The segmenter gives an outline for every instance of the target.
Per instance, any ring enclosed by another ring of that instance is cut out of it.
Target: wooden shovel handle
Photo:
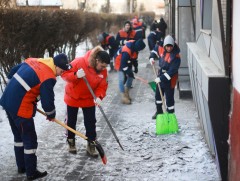
[[[54,122],[58,123],[58,124],[72,132],[86,140],[88,140],[88,138],[86,136],[79,132],[73,129],[62,122],[54,118],[54,120],[53,118]],[[46,113],[41,110],[37,108],[37,111],[45,116],[46,116]]]
[[[166,110],[165,99],[165,98],[162,93],[160,85],[160,83],[157,84],[160,94],[163,104],[163,108],[164,108],[163,112],[166,112],[167,108]],[[155,67],[156,66],[152,65],[153,70],[156,77],[157,79],[157,74],[155,68]]]

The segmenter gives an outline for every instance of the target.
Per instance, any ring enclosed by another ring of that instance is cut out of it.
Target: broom
[[[163,104],[163,112],[162,114],[158,114],[156,118],[156,134],[158,135],[162,134],[166,134],[177,133],[179,129],[178,128],[178,123],[176,117],[174,113],[168,113],[166,110],[165,98],[162,93],[160,85],[160,83],[157,84],[160,94]],[[152,65],[153,70],[156,77],[157,77],[157,74],[154,65]]]
[[[139,80],[145,84],[150,86],[153,91],[156,92],[156,85],[155,81],[153,81],[149,82],[141,77],[135,75],[135,79]]]

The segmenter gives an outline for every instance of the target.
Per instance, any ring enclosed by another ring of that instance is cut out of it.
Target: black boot
[[[153,114],[152,119],[156,119],[158,112],[156,111],[154,115]]]
[[[21,174],[26,172],[26,169],[24,168],[18,168],[18,173]]]
[[[27,176],[27,180],[33,180],[44,177],[48,174],[47,173],[46,171],[42,172],[41,172],[37,170],[36,170],[34,174],[31,176]]]

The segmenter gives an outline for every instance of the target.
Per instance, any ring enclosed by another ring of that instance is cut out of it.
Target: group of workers
[[[97,140],[96,127],[96,107],[101,105],[106,93],[108,86],[108,77],[107,66],[110,65],[111,69],[115,69],[118,73],[119,90],[121,95],[121,102],[124,104],[131,104],[132,99],[129,93],[135,73],[138,73],[138,58],[139,52],[145,48],[146,44],[144,42],[146,25],[136,17],[131,21],[126,21],[123,28],[117,33],[116,37],[105,32],[101,33],[98,37],[98,40],[101,45],[89,50],[83,57],[78,57],[71,61],[69,61],[66,55],[62,53],[57,55],[52,58],[28,58],[22,63],[12,68],[8,75],[9,80],[7,85],[0,100],[0,105],[5,109],[14,137],[14,149],[18,173],[26,173],[28,181],[43,177],[47,175],[46,171],[42,172],[37,169],[37,159],[36,152],[38,145],[34,122],[34,118],[37,108],[37,104],[40,100],[43,109],[46,114],[46,119],[54,122],[56,115],[54,100],[54,87],[56,83],[56,76],[61,76],[66,83],[65,90],[64,101],[66,105],[67,114],[65,122],[71,128],[76,129],[77,118],[79,107],[83,110],[84,124],[86,131],[86,137],[92,140]],[[159,67],[158,75],[155,81],[161,88],[166,97],[167,111],[173,114],[174,110],[174,89],[176,84],[179,66],[181,61],[179,54],[180,50],[173,37],[169,35],[165,36],[165,32],[161,31],[160,23],[154,22],[151,27],[151,31],[147,38],[150,52],[149,60],[151,65],[158,61]],[[73,154],[77,153],[75,142],[75,134],[68,130],[67,135],[68,151]],[[162,101],[157,88],[155,96],[156,112],[153,117],[154,120],[157,114],[162,114]],[[95,157],[98,155],[94,144],[88,142],[86,148],[88,155]],[[86,83],[87,80],[95,95],[95,99],[92,95]]]

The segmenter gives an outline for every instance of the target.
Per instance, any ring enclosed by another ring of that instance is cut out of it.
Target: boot
[[[121,103],[122,102],[124,104],[131,104],[131,101],[126,97],[125,93],[121,93],[122,95]]]
[[[69,153],[76,154],[77,152],[77,150],[75,144],[75,139],[67,139],[67,140],[69,147],[69,151],[68,149]]]
[[[36,170],[34,174],[31,176],[27,176],[27,180],[33,180],[44,177],[48,174],[47,173],[46,171],[42,172],[41,172],[37,170]]]
[[[97,152],[94,144],[88,142],[87,145],[87,149],[86,149],[88,154],[93,157],[98,157],[98,153]]]
[[[129,95],[129,88],[125,88],[125,93],[124,93],[127,98],[131,101],[131,99]]]
[[[153,114],[152,119],[156,119],[156,118],[158,114],[157,110],[154,115]]]
[[[24,168],[18,168],[18,173],[21,174],[26,172],[26,169]]]

